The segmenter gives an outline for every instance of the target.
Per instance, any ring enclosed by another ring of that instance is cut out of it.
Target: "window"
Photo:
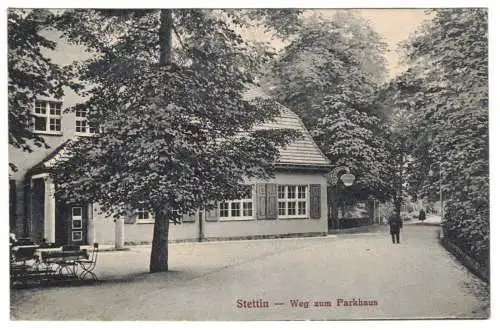
[[[139,207],[136,211],[137,222],[139,223],[143,222],[144,223],[149,223],[154,222],[154,217],[152,212],[151,212],[147,209],[143,207]]]
[[[74,241],[82,241],[83,239],[83,208],[81,207],[72,207],[71,210],[71,240]]]
[[[75,115],[76,120],[75,124],[75,128],[77,133],[89,133],[91,134],[96,132],[96,131],[95,127],[90,126],[88,121],[87,118],[87,111],[85,110],[77,109]]]
[[[37,100],[35,102],[33,116],[34,114],[34,131],[40,133],[61,133],[61,112],[62,104],[61,102],[47,101]]]
[[[237,200],[225,201],[219,203],[219,219],[224,220],[253,219],[254,215],[253,190],[252,186],[245,186],[245,193],[242,198],[243,199]]]
[[[149,211],[142,207],[143,208],[139,208],[137,212],[137,216],[138,220],[148,220],[152,219],[151,215]]]
[[[301,218],[307,216],[307,210],[308,206],[307,199],[307,185],[278,185],[278,216],[282,218]]]
[[[72,241],[82,241],[82,231],[73,231],[72,234]]]

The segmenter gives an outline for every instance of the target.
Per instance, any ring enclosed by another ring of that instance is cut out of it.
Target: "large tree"
[[[319,103],[323,97],[338,94],[343,94],[351,100],[360,100],[372,95],[376,88],[378,83],[382,81],[386,73],[384,53],[387,47],[377,33],[370,27],[369,23],[350,11],[339,11],[331,17],[315,16],[304,18],[301,29],[294,34],[285,48],[281,50],[268,69],[268,74],[264,82],[270,93],[281,102],[297,112],[305,121],[306,127],[312,127],[321,115],[312,110],[313,105]]]
[[[421,91],[421,82],[410,70],[395,77],[378,89],[377,99],[387,117],[388,139],[390,143],[387,149],[390,155],[389,167],[392,174],[391,181],[393,202],[396,213],[400,215],[403,201],[407,198],[414,201],[422,195],[421,191],[427,172],[421,173],[425,165],[418,163],[424,160],[424,151],[426,144],[422,144],[422,127],[421,116],[418,110],[427,100]],[[416,158],[415,153],[423,156]],[[424,163],[428,164],[430,160],[426,159]]]
[[[383,110],[376,98],[377,85],[383,80],[386,73],[384,53],[386,46],[376,32],[370,27],[369,23],[350,11],[339,11],[331,17],[313,17],[305,18],[301,28],[272,62],[264,84],[272,95],[299,114],[320,148],[335,166],[347,166],[356,177],[355,185],[335,195],[341,197],[340,203],[349,204],[372,197],[387,199],[391,191],[389,182],[391,177],[388,164],[387,131]],[[331,203],[337,202],[331,198]]]
[[[150,272],[168,271],[168,242],[169,222],[179,212],[186,214],[200,209],[213,207],[212,201],[236,198],[241,195],[244,180],[253,177],[266,178],[272,174],[279,147],[290,141],[296,134],[286,130],[255,130],[254,126],[276,116],[279,110],[275,103],[261,98],[249,102],[243,97],[247,86],[253,82],[254,73],[265,59],[262,46],[245,40],[235,31],[234,24],[246,25],[253,20],[251,15],[219,10],[71,10],[61,17],[59,28],[69,40],[83,44],[96,55],[81,66],[81,79],[89,84],[87,101],[75,108],[88,111],[89,122],[98,132],[93,138],[83,139],[74,144],[70,158],[56,167],[55,175],[60,197],[68,201],[91,201],[99,203],[103,211],[118,216],[140,206],[151,210],[155,215],[154,233],[150,264]],[[270,17],[261,21],[272,29],[275,21]],[[292,19],[298,12],[291,10],[282,12]]]
[[[488,107],[488,54],[487,11],[483,9],[441,9],[432,11],[432,18],[406,43],[407,59],[410,70],[402,76],[395,103],[414,113],[414,126],[413,167],[414,177],[421,177],[416,183],[421,189],[421,195],[425,196],[434,195],[437,190],[442,187],[446,207],[444,227],[448,235],[458,245],[484,265],[488,263],[489,243]],[[435,176],[426,175],[432,167]]]
[[[59,98],[64,95],[64,85],[77,89],[79,85],[71,81],[70,67],[62,67],[53,62],[46,51],[55,49],[56,43],[44,37],[42,32],[53,27],[55,23],[53,14],[47,10],[39,9],[9,9],[7,13],[8,17],[8,107],[9,145],[27,152],[32,152],[34,147],[49,147],[41,136],[33,133],[32,126],[32,112],[35,99],[41,96]],[[10,167],[15,170],[15,164],[9,163]]]

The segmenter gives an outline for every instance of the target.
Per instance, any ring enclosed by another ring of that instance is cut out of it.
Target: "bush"
[[[445,221],[443,225],[446,237],[450,240],[465,253],[476,261],[484,268],[489,269],[490,240],[489,229],[489,210],[486,204],[477,205],[477,200],[462,201],[458,199],[448,201],[446,206]]]

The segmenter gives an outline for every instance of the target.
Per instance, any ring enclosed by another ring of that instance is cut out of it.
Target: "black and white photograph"
[[[169,6],[168,2],[136,9],[115,3],[108,7],[53,7],[42,2],[37,7],[11,6],[5,7],[6,93],[8,140],[3,142],[6,152],[4,180],[4,238],[9,234],[9,322],[25,321],[231,321],[480,320],[490,319],[490,197],[489,22],[491,11],[487,6],[434,7],[332,8],[280,7],[221,8],[208,4],[186,8]]]

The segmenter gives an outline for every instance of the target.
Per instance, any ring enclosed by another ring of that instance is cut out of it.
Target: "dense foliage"
[[[414,124],[412,129],[408,131],[408,140],[411,144],[410,175],[410,183],[412,194],[436,199],[440,184],[440,171],[445,207],[444,227],[449,238],[470,255],[486,266],[489,260],[489,203],[488,128],[488,54],[487,11],[483,9],[441,9],[432,11],[433,18],[416,34],[406,43],[409,71],[396,78],[393,82],[395,89],[394,103],[410,116]]]
[[[32,110],[35,99],[41,96],[60,98],[64,93],[63,87],[68,86],[76,89],[80,86],[70,80],[71,74],[70,67],[61,67],[54,63],[45,51],[55,49],[56,43],[44,37],[40,32],[55,26],[54,16],[46,10],[40,9],[29,10],[25,9],[9,9],[7,13],[8,17],[8,109],[9,145],[27,152],[32,152],[35,147],[48,147],[42,136],[32,133]],[[15,164],[9,163],[12,169],[16,169]]]
[[[300,115],[319,147],[335,166],[347,166],[356,177],[354,185],[338,194],[343,203],[350,204],[372,198],[386,199],[393,194],[388,137],[388,132],[383,111],[376,97],[376,93],[379,83],[384,79],[386,72],[386,64],[384,54],[386,47],[379,36],[366,21],[349,11],[340,11],[328,18],[313,16],[304,20],[302,27],[294,36],[273,62],[265,83],[270,93],[283,103]]]
[[[271,176],[279,148],[297,135],[287,130],[252,130],[256,125],[277,116],[279,108],[263,98],[250,102],[243,97],[246,89],[253,81],[253,74],[266,58],[261,54],[262,47],[243,39],[226,21],[231,12],[202,10],[70,10],[60,18],[59,27],[71,41],[81,43],[96,55],[80,67],[80,78],[90,86],[87,91],[88,99],[75,108],[87,111],[90,124],[98,131],[95,136],[75,143],[70,159],[61,163],[54,171],[60,197],[68,201],[93,201],[99,203],[103,211],[119,216],[129,208],[145,207],[155,214],[155,226],[150,271],[167,270],[168,221],[177,212],[188,213],[210,207],[210,201],[233,199],[239,196],[245,179],[255,177],[263,178]]]

